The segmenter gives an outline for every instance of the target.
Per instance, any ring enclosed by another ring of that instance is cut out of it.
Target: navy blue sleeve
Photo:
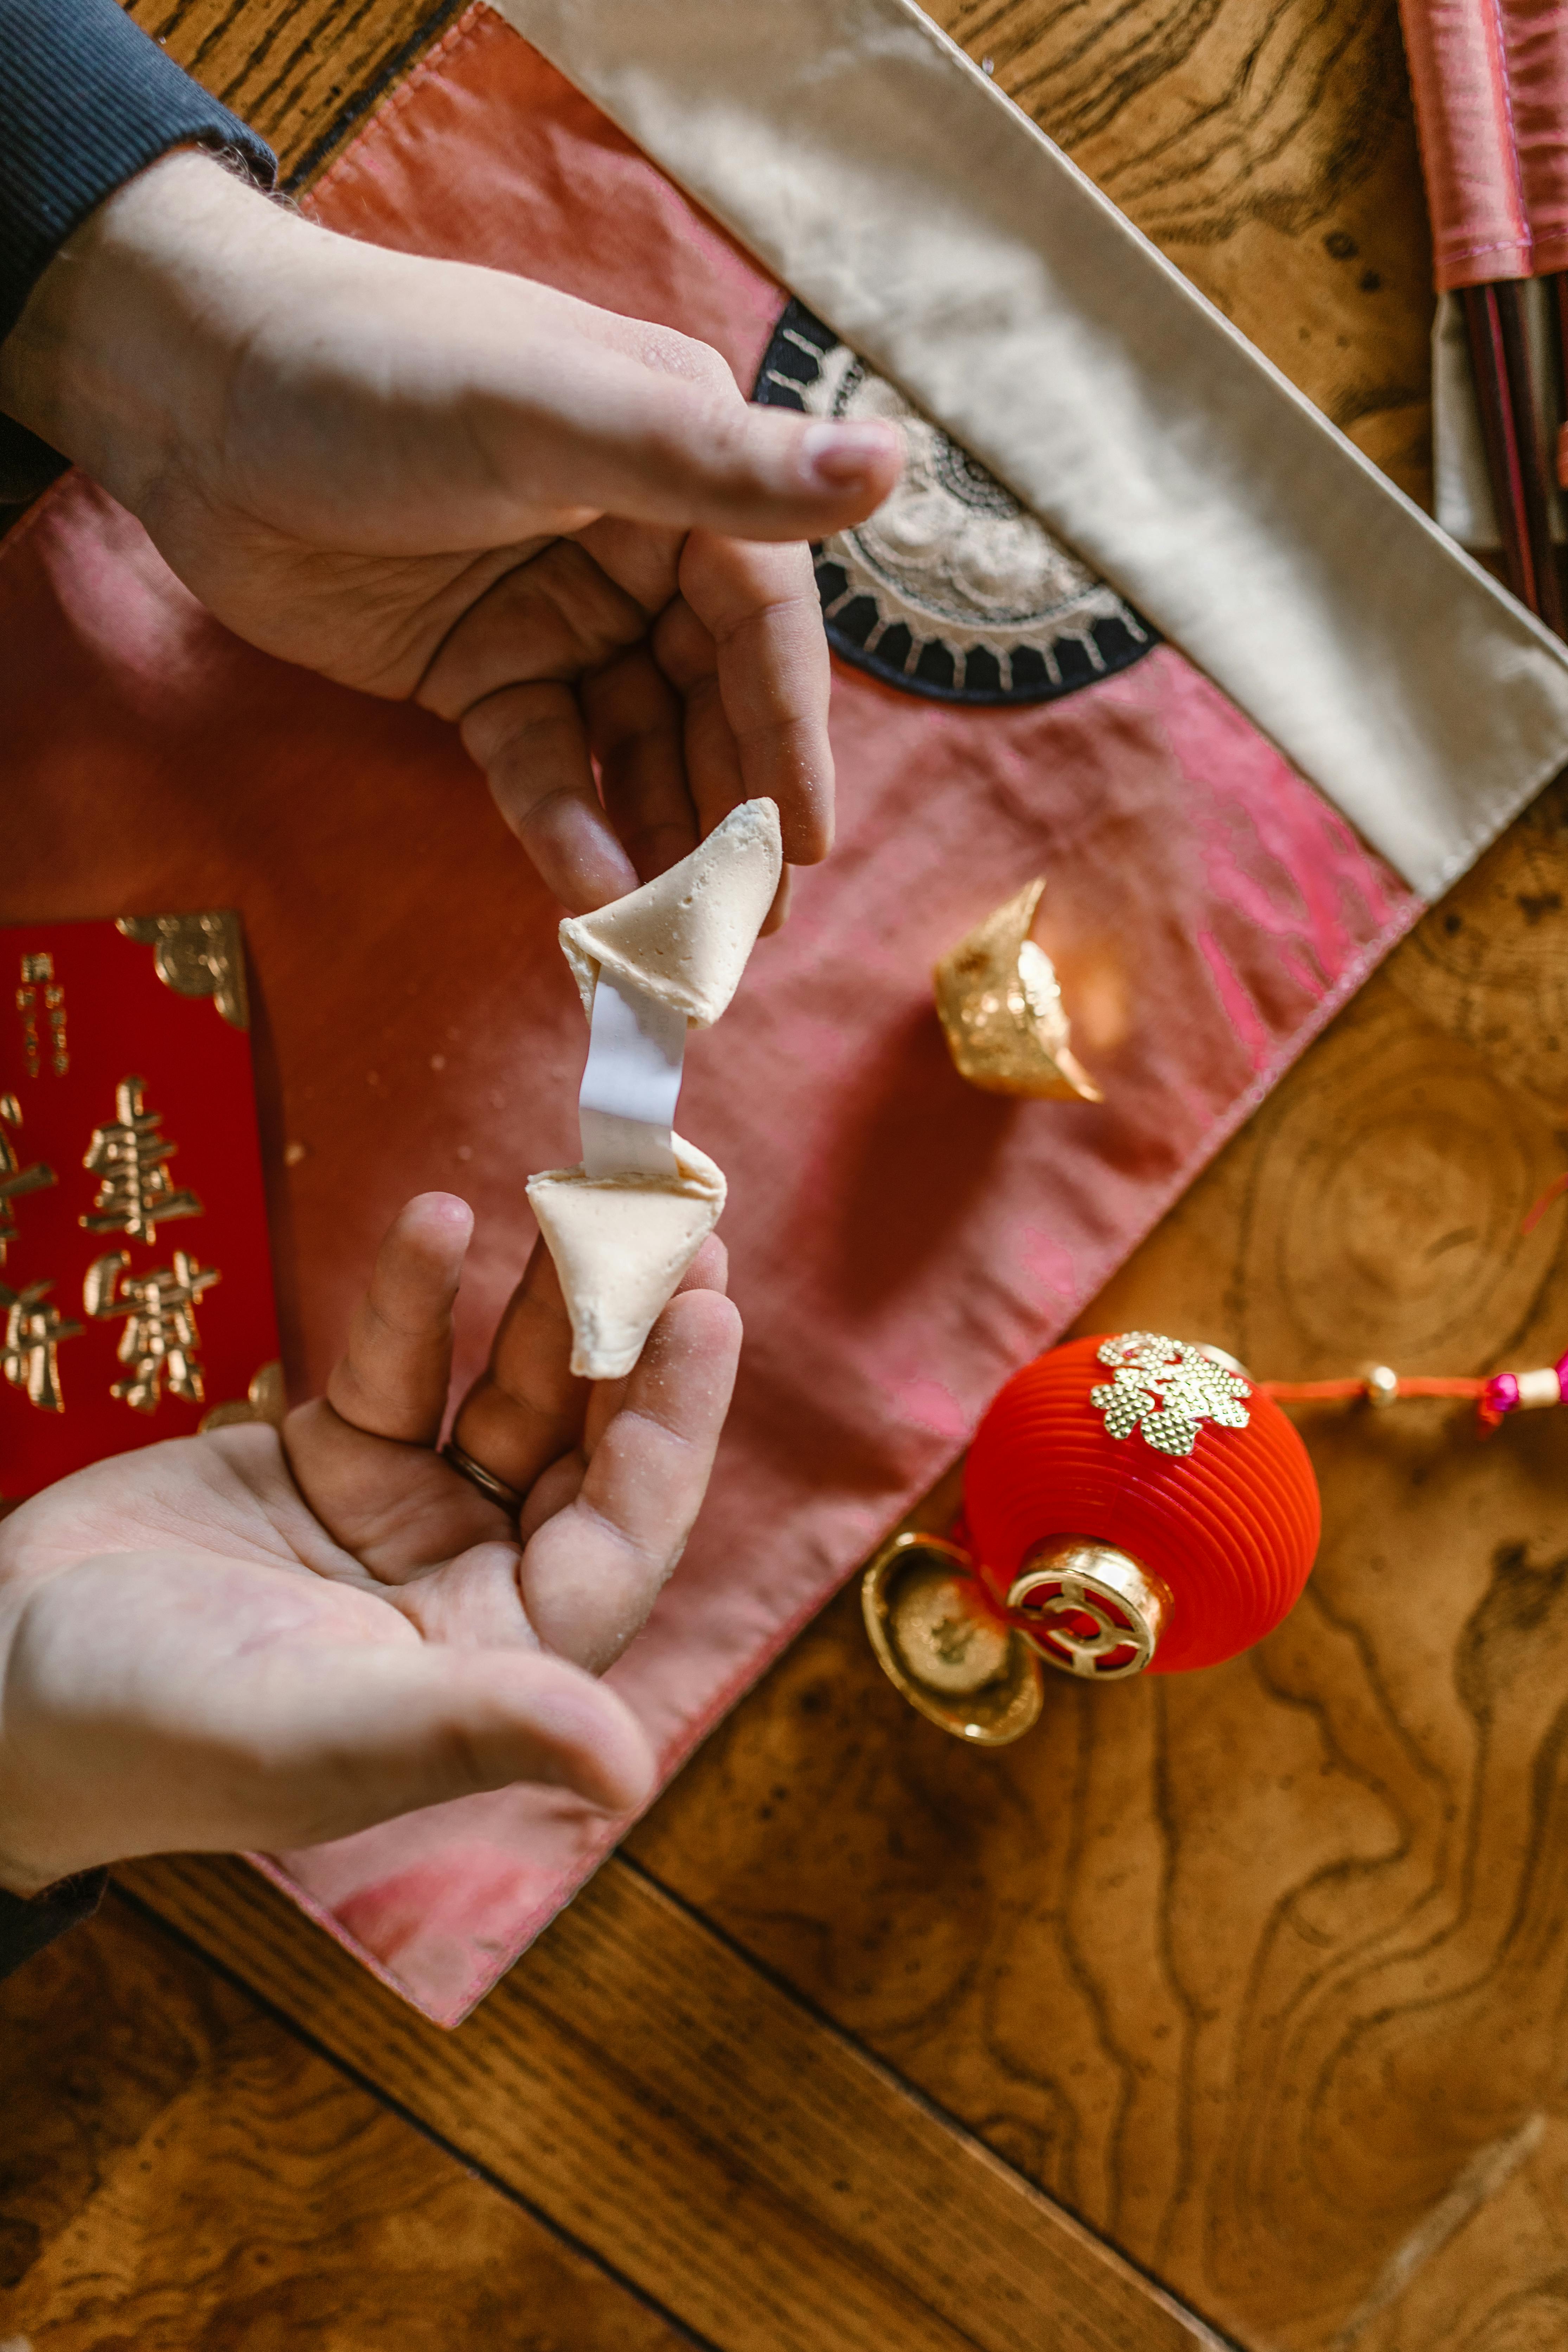
[[[265,143],[189,78],[110,0],[0,0],[0,340],[15,326],[33,288],[63,241],[107,195],[172,147],[198,143],[235,152],[262,186],[273,184],[277,162]],[[33,496],[67,462],[13,420],[0,418],[0,504]]]

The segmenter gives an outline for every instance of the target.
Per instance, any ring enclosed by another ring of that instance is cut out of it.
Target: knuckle
[[[647,325],[640,353],[645,363],[667,374],[711,388],[723,387],[734,394],[734,379],[727,362],[712,345],[675,329]]]
[[[712,635],[683,596],[674,600],[660,616],[653,634],[653,652],[660,668],[677,689],[685,689],[698,678],[714,670],[717,648]]]
[[[575,701],[569,688],[556,682],[503,686],[477,701],[462,717],[459,731],[466,749],[480,766],[488,770],[526,750],[536,752],[542,736],[566,732],[575,740],[581,728]]]

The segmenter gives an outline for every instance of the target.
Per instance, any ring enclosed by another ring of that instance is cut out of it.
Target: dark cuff
[[[105,1869],[95,1869],[61,1881],[32,1897],[23,1898],[0,1888],[0,1979],[9,1975],[65,1930],[91,1915],[97,1909],[108,1876]]]
[[[31,503],[59,475],[68,469],[69,460],[20,423],[0,412],[0,524],[4,521],[6,510]]]
[[[274,184],[277,161],[263,142],[190,79],[110,0],[0,0],[0,341],[14,327],[36,283],[68,236],[107,195],[172,148],[195,142],[234,152],[261,187]],[[18,502],[40,491],[68,462],[14,420],[0,417],[0,503]]]

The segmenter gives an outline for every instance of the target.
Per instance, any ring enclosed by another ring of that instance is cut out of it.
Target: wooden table
[[[444,2352],[452,2345],[649,2352],[694,2341],[729,2352],[1152,2352],[1213,2340],[1321,2352],[1543,2352],[1568,2340],[1568,2056],[1559,2021],[1568,1951],[1568,1416],[1527,1419],[1481,1450],[1458,1411],[1435,1405],[1306,1422],[1326,1492],[1326,1539],[1307,1600],[1263,1649],[1214,1674],[1087,1693],[1061,1685],[1035,1736],[1000,1755],[968,1754],[918,1720],[879,1677],[847,1593],[797,1643],[576,1904],[457,2036],[425,2027],[238,1863],[164,1861],[124,1870],[103,1912],[6,1989],[1,2323],[43,2351]],[[1300,1066],[1085,1320],[1205,1333],[1275,1377],[1321,1377],[1378,1357],[1412,1372],[1550,1360],[1568,1340],[1567,1208],[1521,1226],[1568,1149],[1568,838],[1554,790],[1426,922]],[[942,20],[1258,343],[1413,495],[1426,494],[1430,282],[1394,0],[945,0]],[[134,0],[140,19],[270,138],[302,185],[457,12],[408,0]]]

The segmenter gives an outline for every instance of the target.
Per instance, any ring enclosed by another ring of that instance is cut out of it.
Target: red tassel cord
[[[1386,1367],[1377,1367],[1358,1378],[1310,1382],[1258,1382],[1258,1390],[1279,1402],[1345,1401],[1362,1398],[1377,1407],[1411,1398],[1432,1397],[1474,1398],[1482,1436],[1491,1435],[1511,1412],[1559,1405],[1568,1387],[1568,1356],[1567,1352],[1552,1366],[1522,1372],[1501,1372],[1487,1377],[1401,1377]]]

